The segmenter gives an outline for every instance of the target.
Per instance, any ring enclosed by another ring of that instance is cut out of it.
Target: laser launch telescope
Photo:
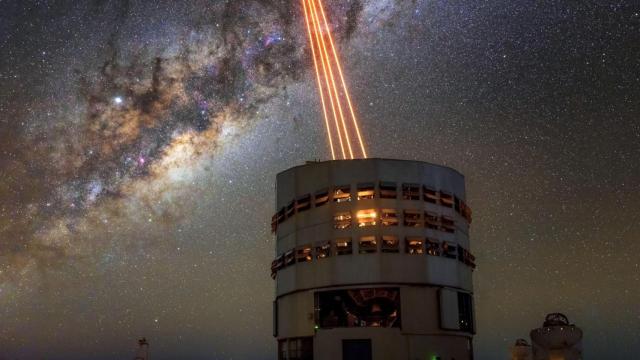
[[[393,359],[464,360],[473,358],[472,338],[475,331],[472,278],[476,260],[470,251],[469,230],[472,211],[466,203],[464,176],[454,169],[424,162],[370,158],[366,159],[309,162],[277,174],[276,212],[272,219],[272,229],[276,237],[275,259],[272,263],[271,274],[276,282],[273,329],[278,345],[278,359],[355,360]]]

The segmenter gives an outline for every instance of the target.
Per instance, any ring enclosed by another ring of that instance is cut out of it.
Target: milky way
[[[119,358],[132,356],[137,336],[150,338],[153,358],[275,358],[270,326],[273,286],[268,269],[274,252],[269,223],[273,207],[275,173],[310,159],[329,157],[299,2],[255,0],[221,1],[93,1],[75,2],[0,1],[0,328],[0,358]],[[633,36],[640,28],[640,9],[637,5],[599,1],[578,3],[497,1],[484,2],[336,0],[326,2],[366,140],[373,156],[423,160],[452,166],[466,174],[470,204],[475,216],[470,236],[479,266],[474,275],[478,324],[477,359],[502,358],[511,342],[539,324],[546,312],[562,311],[585,330],[587,356],[627,358],[639,352],[640,288],[639,241],[640,127],[638,123],[640,87],[640,44]]]
[[[172,46],[165,48],[143,44],[123,50],[120,41],[124,33],[120,28],[128,19],[131,5],[127,1],[113,4],[115,29],[104,43],[106,59],[97,69],[74,69],[78,91],[72,105],[75,111],[62,113],[43,123],[28,117],[30,129],[9,135],[10,157],[6,159],[7,189],[22,188],[29,201],[9,201],[3,211],[9,214],[1,230],[8,241],[8,268],[2,273],[3,281],[28,267],[42,270],[67,256],[82,255],[74,238],[84,236],[82,229],[95,226],[86,223],[86,214],[100,208],[102,220],[106,224],[111,216],[122,216],[119,206],[128,206],[131,198],[139,196],[142,183],[163,181],[174,167],[187,167],[202,154],[214,153],[221,143],[225,131],[239,131],[253,124],[261,106],[302,77],[309,61],[299,22],[295,21],[298,8],[287,1],[249,1],[213,2],[197,19],[198,26],[181,30]],[[362,4],[356,3],[336,9],[336,15],[344,14],[347,37],[354,32]],[[171,209],[163,209],[162,220],[172,220]],[[154,196],[163,196],[164,191],[151,194],[144,201],[154,202]],[[36,102],[30,106],[53,106]]]

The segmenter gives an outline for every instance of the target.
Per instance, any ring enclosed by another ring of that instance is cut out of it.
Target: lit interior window
[[[271,277],[275,279],[277,272],[278,271],[284,267],[284,255],[280,255],[274,260],[273,261],[271,267]]]
[[[334,216],[334,228],[339,229],[344,229],[348,228],[351,224],[351,213],[349,212],[339,212],[341,213],[336,213]]]
[[[404,209],[404,226],[413,227],[421,227],[422,225],[422,221],[421,216],[422,212],[423,211],[419,210],[406,209],[405,211]]]
[[[397,237],[396,236],[388,235],[383,235],[382,238],[382,252],[391,253],[395,253],[399,252],[399,242]]]
[[[471,209],[466,203],[462,202],[461,203],[461,213],[466,220],[470,223],[472,222],[472,213]]]
[[[424,252],[424,241],[422,238],[418,237],[407,237],[406,240],[406,252],[409,254],[423,254]]]
[[[284,257],[284,266],[288,266],[294,264],[295,260],[295,255],[293,250],[288,250],[290,251],[285,252]]]
[[[461,213],[461,200],[456,196],[454,196],[454,208],[457,213]]]
[[[317,311],[316,326],[323,329],[330,328],[361,328],[365,327],[400,328],[401,324],[400,292],[399,288],[365,288],[361,289],[350,289],[315,292],[315,302]]]
[[[460,246],[458,246],[459,256],[459,260],[460,260],[465,264],[475,269],[476,266],[475,261],[475,256],[471,254],[471,252],[466,249],[465,249]],[[462,253],[462,258],[460,258],[460,253]]]
[[[446,192],[442,191],[440,191],[440,201],[441,205],[448,207],[453,207],[454,201],[454,199],[452,195]]]
[[[455,232],[455,223],[453,219],[451,217],[447,216],[441,216],[441,230],[446,232],[453,233]]]
[[[329,194],[328,190],[324,189],[326,190],[322,190],[315,193],[315,206],[318,207],[324,205],[328,202],[329,198]]]
[[[308,262],[312,261],[312,250],[311,245],[304,245],[297,248],[296,253],[296,261],[299,262]]]
[[[424,193],[423,197],[424,201],[435,204],[439,203],[438,202],[438,194],[434,189],[428,188],[425,186],[423,186],[423,193]]]
[[[295,208],[296,206],[296,212],[306,211],[307,210],[311,208],[311,198],[310,194],[306,194],[296,199]]]
[[[292,218],[295,213],[295,203],[296,202],[292,201],[287,205],[286,210],[286,218]]]
[[[384,199],[395,199],[397,196],[397,187],[396,183],[392,182],[386,182],[382,181],[379,183],[380,191],[380,197]]]
[[[383,226],[397,226],[398,224],[398,219],[397,214],[395,209],[382,209],[381,212],[380,216],[381,222]]]
[[[441,245],[442,251],[442,256],[449,258],[455,259],[457,256],[457,245],[446,241],[443,241]]]
[[[316,245],[315,250],[316,255],[316,259],[321,259],[326,258],[331,256],[331,247],[330,242],[326,241],[328,242],[323,242]]]
[[[334,191],[333,196],[334,202],[338,203],[351,201],[350,187],[349,185],[345,185],[345,186],[336,187]]]
[[[358,224],[358,227],[375,226],[377,222],[377,213],[375,209],[369,209],[365,210],[362,210],[358,211],[356,215]]]
[[[425,217],[426,227],[430,229],[438,230],[440,227],[440,223],[438,213],[428,212],[429,211],[425,212]]]
[[[402,189],[403,199],[406,200],[420,200],[420,185],[416,184],[402,184]]]
[[[364,253],[373,253],[377,252],[377,244],[376,237],[374,236],[362,236],[359,240],[359,253],[363,254]]]
[[[440,256],[440,244],[438,240],[437,239],[427,238],[426,246],[428,255],[436,256]]]
[[[351,238],[339,238],[335,240],[336,247],[336,251],[337,255],[345,255],[352,254],[352,243]]]
[[[375,187],[374,183],[365,183],[361,184],[358,184],[357,199],[358,200],[373,199],[375,194]]]
[[[272,219],[271,226],[271,230],[275,231],[278,230],[278,225],[282,224],[286,218],[284,217],[285,209],[281,208],[273,217],[276,219]]]

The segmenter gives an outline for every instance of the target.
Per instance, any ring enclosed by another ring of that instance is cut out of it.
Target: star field
[[[310,159],[330,157],[299,3],[287,1],[103,1],[69,2],[0,0],[0,325],[0,359],[105,359],[133,357],[137,338],[148,337],[153,359],[273,359],[276,353],[271,331],[271,303],[274,291],[269,268],[275,249],[269,225],[274,206],[275,174]],[[501,1],[456,3],[446,1],[327,1],[354,101],[371,156],[421,160],[452,166],[466,176],[468,201],[474,212],[470,241],[479,266],[474,274],[477,332],[474,341],[477,359],[506,358],[508,347],[540,324],[547,313],[561,311],[585,331],[584,358],[630,359],[640,352],[640,133],[640,4],[610,1],[542,2]]]

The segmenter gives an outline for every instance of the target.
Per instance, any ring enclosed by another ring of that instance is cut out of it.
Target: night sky
[[[139,336],[150,339],[152,359],[275,359],[276,353],[271,328],[274,287],[269,268],[275,249],[269,225],[274,208],[275,174],[307,160],[330,158],[300,3],[286,0],[182,1],[0,1],[0,359],[132,359]],[[452,166],[466,175],[468,202],[475,213],[470,235],[478,266],[474,274],[478,334],[474,339],[477,359],[505,359],[509,345],[541,324],[546,313],[560,311],[584,330],[585,359],[632,359],[640,352],[640,5],[635,1],[540,1],[332,0],[327,5],[370,156],[421,160]]]

